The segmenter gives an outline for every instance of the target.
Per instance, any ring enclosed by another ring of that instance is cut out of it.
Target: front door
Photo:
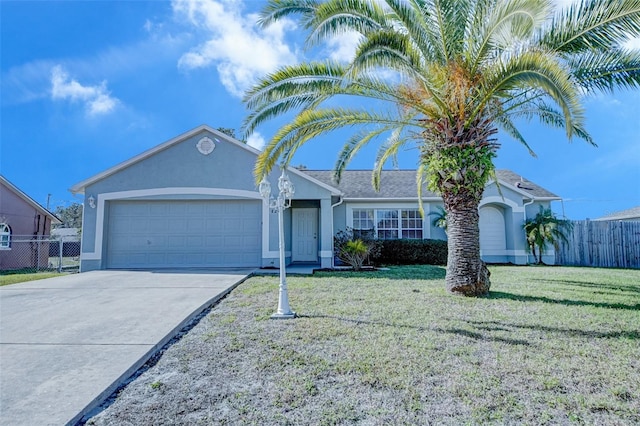
[[[293,236],[292,247],[292,262],[317,262],[318,258],[318,242],[317,238],[318,232],[318,208],[293,208],[292,213]]]

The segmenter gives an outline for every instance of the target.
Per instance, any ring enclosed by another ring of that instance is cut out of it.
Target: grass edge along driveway
[[[88,424],[389,424],[569,424],[629,425],[640,423],[640,271],[554,267],[492,267],[492,292],[489,298],[471,299],[447,295],[444,289],[444,268],[425,266],[410,266],[372,273],[325,273],[288,279],[291,305],[302,316],[290,321],[268,320],[277,303],[277,277],[254,277],[246,281],[202,319],[198,325],[165,352],[158,362],[120,392],[112,404]]]

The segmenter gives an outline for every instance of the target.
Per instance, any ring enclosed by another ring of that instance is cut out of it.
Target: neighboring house
[[[612,213],[593,220],[596,221],[640,221],[640,206],[621,211]]]
[[[83,217],[81,270],[107,269],[201,267],[266,267],[278,265],[278,216],[260,196],[252,172],[259,151],[207,126],[200,126],[73,186],[70,191],[86,195]],[[347,227],[374,231],[379,238],[447,238],[441,229],[433,227],[429,216],[419,216],[414,171],[385,171],[382,175],[381,192],[377,193],[371,188],[371,171],[345,171],[341,185],[334,185],[329,171],[301,171],[291,167],[286,170],[296,189],[291,208],[285,211],[286,263],[304,262],[331,268],[333,261],[333,235]],[[539,205],[547,206],[559,197],[509,171],[499,171],[500,193],[494,182],[488,185],[480,209],[482,257],[489,262],[527,263],[528,257],[522,225],[527,217],[535,215]],[[424,190],[425,215],[443,203],[441,197]],[[267,178],[275,189],[280,170],[274,170]]]
[[[39,204],[0,174],[0,270],[17,269],[31,267],[46,267],[48,263],[48,254],[49,248],[48,243],[39,243],[31,242],[40,239],[46,239],[50,236],[51,225],[61,223],[57,217]]]

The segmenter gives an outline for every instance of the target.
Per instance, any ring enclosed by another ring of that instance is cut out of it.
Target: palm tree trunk
[[[447,214],[448,226],[447,230],[448,238],[448,256],[446,276],[446,288],[450,293],[468,296],[480,296],[488,294],[490,286],[489,273],[485,263],[480,259],[479,230],[479,215],[478,211],[479,203],[473,197],[458,193],[459,194],[442,194]]]

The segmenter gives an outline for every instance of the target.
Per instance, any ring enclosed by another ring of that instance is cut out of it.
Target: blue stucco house
[[[203,124],[73,186],[71,191],[85,196],[82,237],[81,270],[116,269],[242,267],[269,267],[278,265],[278,216],[260,196],[252,172],[259,151]],[[392,170],[383,172],[380,193],[371,188],[371,171],[345,171],[340,185],[333,183],[331,171],[313,171],[288,168],[287,172],[296,189],[291,208],[285,211],[286,263],[313,263],[325,268],[333,265],[333,235],[347,227],[373,232],[379,238],[421,238],[446,239],[445,231],[432,225],[429,215],[421,219],[418,210],[415,170]],[[486,262],[524,264],[529,261],[522,224],[542,206],[546,207],[559,197],[510,171],[500,170],[497,174],[499,189],[494,181],[487,185],[480,208],[481,253]],[[426,216],[443,203],[437,194],[424,190],[423,199]],[[275,170],[267,178],[275,188],[280,170]],[[546,262],[553,263],[553,253],[549,252]]]

